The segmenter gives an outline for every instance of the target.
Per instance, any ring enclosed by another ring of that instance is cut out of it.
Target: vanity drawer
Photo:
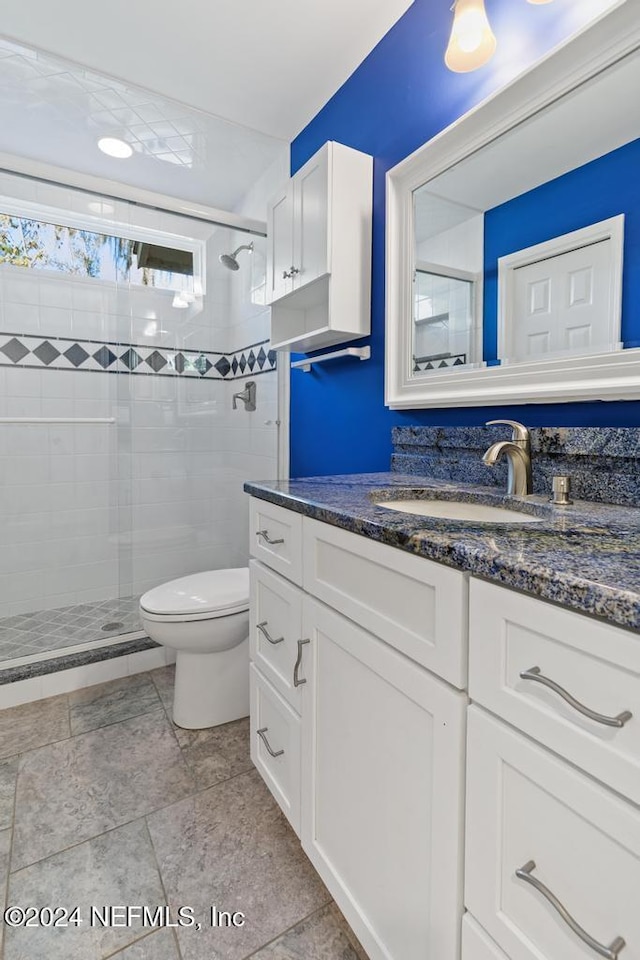
[[[592,960],[598,955],[549,901],[553,896],[590,937],[616,954],[619,936],[626,941],[619,960],[640,958],[640,912],[637,905],[640,886],[640,810],[495,718],[474,706],[469,709],[468,729],[465,905],[511,960]]]
[[[631,799],[640,804],[640,636],[510,590],[472,579],[470,589],[469,696]],[[563,696],[563,691],[597,715],[589,718]],[[552,688],[539,681],[547,678],[562,689]],[[622,726],[613,726],[603,721],[618,718]],[[521,678],[526,673],[534,679]]]
[[[462,943],[461,960],[509,960],[504,953],[494,942],[472,916],[468,912],[463,916],[462,929]]]
[[[299,586],[302,582],[302,515],[263,500],[250,498],[250,551],[252,555]]]
[[[309,518],[304,518],[304,589],[412,659],[460,688],[466,687],[467,655],[467,613],[468,579],[466,575],[442,565]]]
[[[251,734],[250,752],[252,761],[257,768],[272,794],[298,836],[300,832],[300,719],[291,708],[251,663],[250,670],[251,706],[250,714]]]
[[[297,587],[255,560],[250,560],[250,651],[252,660],[283,697],[299,712],[300,708],[300,687],[295,684],[294,675],[299,649],[298,641],[302,640],[302,591]]]

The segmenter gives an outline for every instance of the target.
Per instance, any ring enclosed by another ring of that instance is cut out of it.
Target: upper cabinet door
[[[294,256],[294,249],[294,181],[288,181],[268,205],[268,260],[267,294],[269,303],[291,292],[293,288],[292,268]]]
[[[307,352],[369,335],[370,329],[371,248],[373,157],[338,143],[327,142],[295,175],[273,200],[269,208],[268,278],[273,349]]]
[[[303,286],[329,271],[328,254],[328,224],[329,194],[328,151],[322,150],[313,157],[299,172],[293,182],[295,186],[294,207],[294,235],[292,267],[294,288]]]

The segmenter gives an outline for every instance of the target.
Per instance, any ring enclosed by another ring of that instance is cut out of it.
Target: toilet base
[[[180,727],[188,729],[204,729],[249,716],[249,637],[230,649],[211,654],[199,654],[181,650],[177,651],[173,712],[173,721]]]

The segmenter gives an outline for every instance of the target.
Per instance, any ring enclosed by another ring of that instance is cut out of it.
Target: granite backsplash
[[[572,496],[577,499],[630,506],[640,506],[640,428],[575,427],[530,428],[532,457],[533,493],[550,496],[554,475],[570,475],[572,483]],[[482,456],[488,447],[496,441],[510,438],[512,432],[507,425],[486,427],[397,427],[392,430],[393,451],[391,469],[395,472],[438,479],[506,488],[507,465],[504,459],[493,468],[483,465]]]

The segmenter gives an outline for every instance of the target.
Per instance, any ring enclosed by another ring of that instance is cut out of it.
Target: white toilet
[[[140,613],[143,627],[150,638],[177,651],[173,714],[173,719],[178,726],[190,729],[208,728],[247,716],[249,712],[249,572],[247,568],[208,571],[174,580],[152,589],[140,598]]]

